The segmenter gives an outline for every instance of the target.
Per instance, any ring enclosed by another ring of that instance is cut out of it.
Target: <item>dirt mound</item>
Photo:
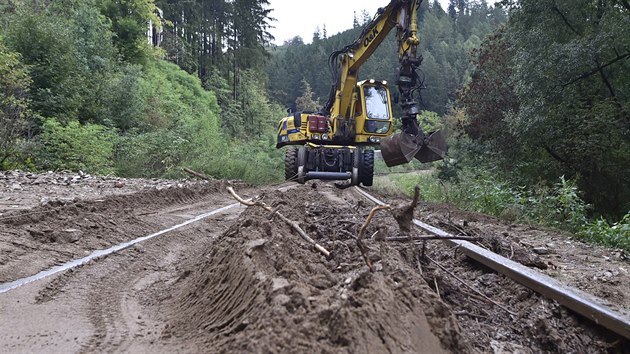
[[[352,204],[333,195],[324,199],[321,194],[304,188],[283,193],[273,193],[263,196],[266,203],[279,208],[280,212],[299,224],[319,243],[334,251],[328,259],[312,249],[286,225],[261,208],[249,207],[235,224],[209,247],[204,256],[183,273],[172,299],[177,309],[164,336],[185,339],[186,343],[219,352],[243,351],[256,352],[472,352],[471,347],[463,340],[451,311],[426,284],[416,268],[414,257],[408,257],[409,250],[385,243],[371,242],[370,257],[379,271],[370,273],[352,238],[368,211],[364,206]],[[330,226],[344,220],[350,226],[342,232]],[[372,229],[378,229],[378,219]]]
[[[208,195],[215,194],[224,187],[222,183],[199,182],[174,185],[169,188],[153,188],[129,195],[116,195],[95,200],[50,201],[43,205],[24,211],[12,211],[0,217],[0,282],[6,282],[34,274],[50,266],[85,256],[94,250],[106,248],[119,243],[128,241],[156,230],[156,226],[144,221],[145,216],[160,213],[165,209],[177,205],[187,205]]]

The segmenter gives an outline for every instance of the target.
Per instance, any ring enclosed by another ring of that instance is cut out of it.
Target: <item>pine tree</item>
[[[457,9],[458,0],[450,0],[449,2],[448,9],[448,13],[451,18],[451,19],[456,20],[457,18],[457,12],[456,7]]]
[[[313,92],[310,84],[304,79],[302,81],[302,89],[303,93],[302,96],[297,97],[295,101],[297,111],[308,111],[313,112],[317,111],[321,109],[321,105],[318,100],[313,100]]]

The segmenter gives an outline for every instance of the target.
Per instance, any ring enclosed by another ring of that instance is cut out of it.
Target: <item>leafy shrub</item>
[[[489,214],[511,221],[541,224],[573,232],[577,236],[589,241],[623,249],[630,251],[630,212],[620,221],[611,225],[603,217],[590,222],[586,216],[589,206],[581,198],[575,180],[568,180],[563,177],[552,187],[536,186],[529,189],[523,187],[517,188],[489,173],[480,173],[474,174],[468,171],[461,174],[461,180],[456,183],[440,181],[431,174],[414,174],[392,175],[379,181],[376,186],[391,192],[397,189],[402,190],[410,196],[415,185],[420,184],[423,200],[450,203],[460,208]]]
[[[604,244],[609,246],[623,249],[630,253],[630,210],[620,221],[615,223],[611,226],[605,219],[600,218],[587,225],[585,228],[578,233],[581,236],[590,241]]]
[[[187,133],[180,129],[170,130],[164,129],[153,132],[133,135],[128,135],[121,137],[115,151],[115,155],[116,169],[119,175],[130,177],[162,177],[176,174],[191,149],[191,143],[190,138]]]
[[[57,170],[64,169],[76,171],[80,170],[92,173],[105,175],[114,173],[112,158],[114,146],[117,137],[114,131],[104,126],[93,124],[82,125],[77,121],[71,121],[65,126],[53,119],[46,119],[42,127],[43,131],[40,137],[42,149],[37,157],[39,166],[44,169]]]
[[[281,181],[284,174],[284,167],[283,150],[276,150],[268,139],[263,138],[248,142],[246,145],[241,142],[234,143],[224,147],[225,148],[202,162],[205,163],[197,168],[213,176],[218,178],[239,179],[257,185]]]

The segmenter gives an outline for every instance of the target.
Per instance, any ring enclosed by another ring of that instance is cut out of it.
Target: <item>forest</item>
[[[283,152],[275,149],[276,125],[286,110],[319,110],[332,84],[326,65],[329,54],[356,39],[372,14],[353,13],[354,27],[334,36],[316,29],[308,45],[300,36],[273,46],[271,5],[268,0],[5,0],[0,3],[0,170],[68,170],[129,177],[180,177],[185,166],[217,178],[238,179],[260,184],[282,181]],[[424,88],[419,99],[423,110],[419,117],[424,127],[444,129],[449,138],[449,157],[429,167],[437,172],[422,182],[408,176],[391,177],[391,183],[406,190],[421,182],[425,199],[449,203],[516,221],[540,223],[566,229],[592,240],[630,249],[630,3],[626,0],[504,0],[491,6],[486,0],[451,0],[447,8],[426,0],[420,4],[419,17]],[[361,70],[360,77],[394,82],[397,63],[395,38],[388,38]],[[153,25],[157,37],[147,40],[147,26]]]

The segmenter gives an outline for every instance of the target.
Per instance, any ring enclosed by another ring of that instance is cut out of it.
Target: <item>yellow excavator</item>
[[[445,139],[440,131],[429,133],[424,133],[417,122],[418,105],[414,94],[422,87],[422,81],[416,71],[422,59],[416,53],[420,42],[417,33],[417,9],[422,0],[392,0],[386,7],[380,8],[372,21],[366,25],[358,39],[329,56],[329,63],[333,84],[328,101],[322,112],[297,112],[281,120],[278,129],[277,149],[289,145],[285,155],[285,176],[287,180],[295,180],[301,183],[311,179],[332,180],[350,180],[350,185],[372,186],[373,182],[375,147],[379,146],[384,162],[390,167],[410,162],[414,157],[424,163],[443,159],[446,151]],[[399,64],[396,83],[399,93],[399,101],[402,111],[402,132],[395,135],[390,93],[387,82],[373,79],[358,81],[358,70],[395,27],[397,35]]]

